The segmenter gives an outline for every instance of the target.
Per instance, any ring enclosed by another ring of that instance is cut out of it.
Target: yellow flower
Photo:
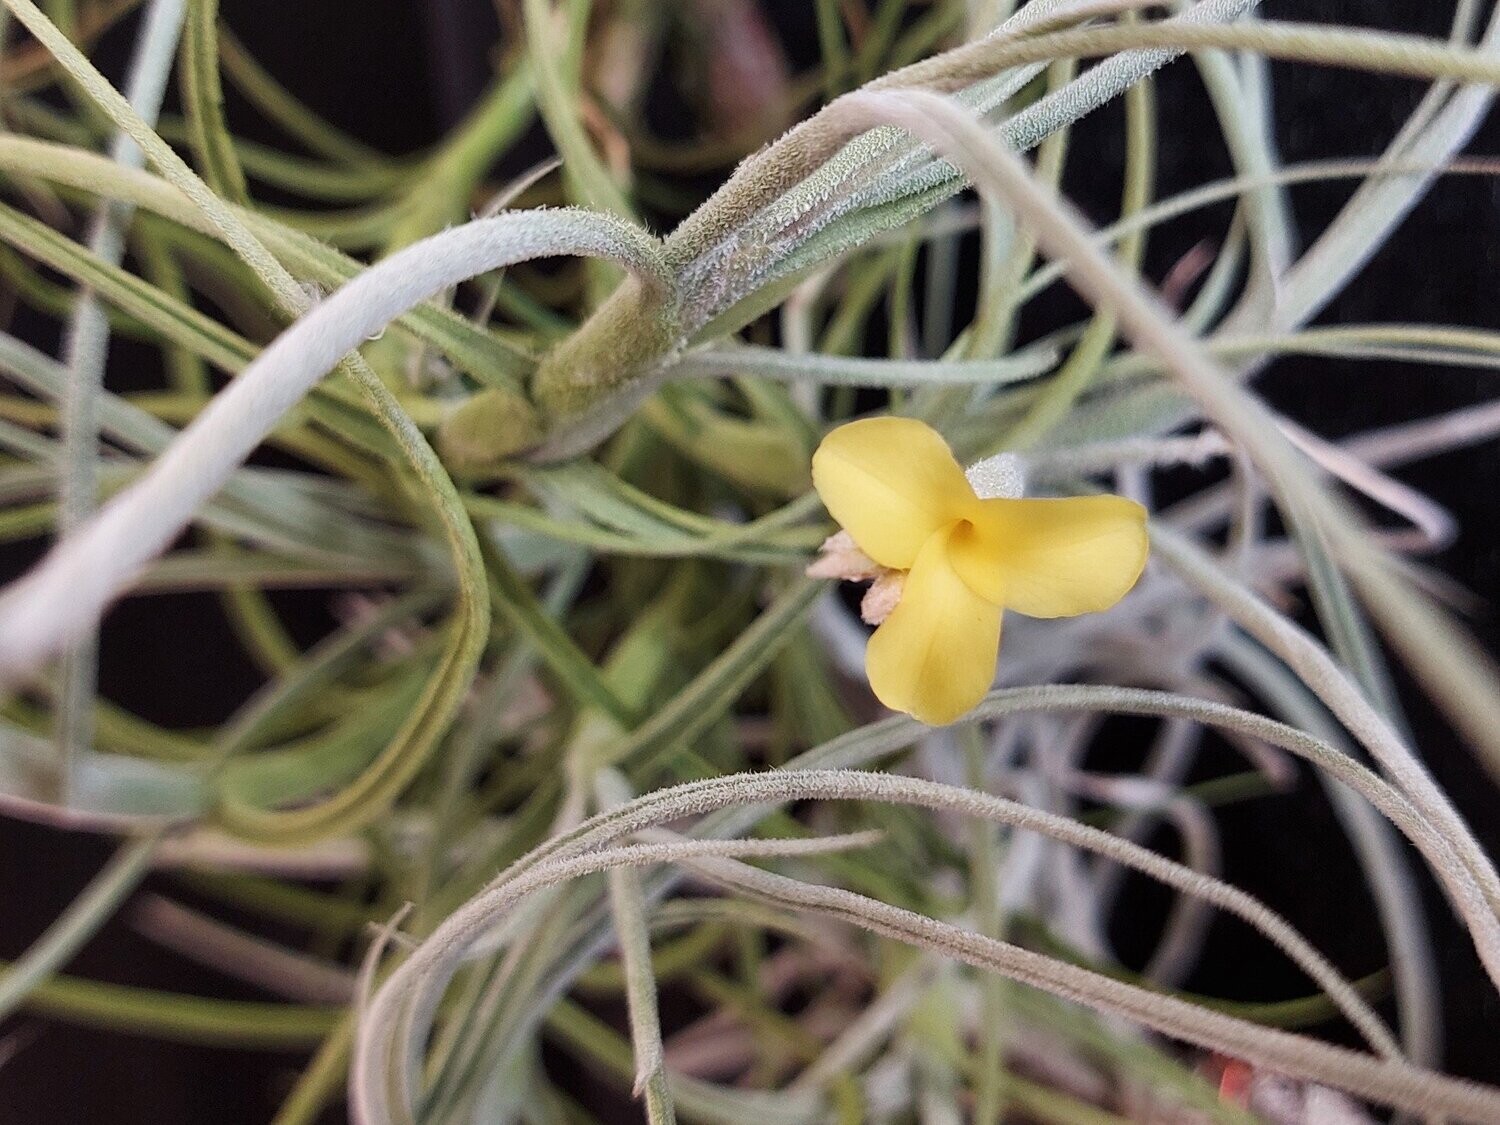
[[[884,416],[853,422],[829,432],[812,458],[813,482],[827,509],[869,559],[882,567],[905,573],[899,601],[870,639],[866,667],[873,692],[885,705],[936,726],[952,722],[979,702],[993,682],[1004,608],[1042,619],[1106,610],[1132,588],[1142,572],[1148,551],[1144,508],[1126,498],[1105,495],[1059,499],[979,498],[941,436],[921,421]]]

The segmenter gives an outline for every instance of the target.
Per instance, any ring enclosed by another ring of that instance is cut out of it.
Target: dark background
[[[394,153],[420,150],[458,119],[486,84],[501,30],[490,0],[222,0],[222,15],[260,62],[316,110],[370,144]],[[0,1124],[68,1122],[264,1122],[305,1060],[300,1055],[182,1047],[69,1027],[26,1015],[0,1031],[20,1033],[21,1050],[0,1065]],[[1384,965],[1377,925],[1353,860],[1318,788],[1306,778],[1296,792],[1223,810],[1227,876],[1285,913],[1348,974],[1359,977]],[[1500,223],[1494,180],[1457,176],[1443,181],[1322,318],[1322,322],[1433,321],[1500,329],[1495,282]],[[109,697],[169,727],[193,727],[222,720],[256,685],[256,673],[237,652],[211,597],[186,596],[129,601],[111,613],[102,651],[102,688]],[[1485,374],[1369,361],[1281,360],[1261,383],[1278,406],[1331,437],[1486,398]],[[1325,69],[1277,65],[1274,69],[1279,140],[1286,161],[1377,154],[1420,95],[1418,84]],[[62,910],[108,856],[107,843],[0,820],[0,956],[14,957]],[[1491,443],[1415,464],[1398,475],[1446,503],[1460,522],[1462,537],[1436,564],[1483,599],[1472,625],[1492,652],[1500,639],[1491,597],[1500,576],[1500,532],[1493,515],[1500,449]],[[1500,1083],[1500,1005],[1437,892],[1427,885],[1450,1037],[1447,1063],[1452,1072]],[[1164,195],[1228,173],[1207,101],[1190,65],[1179,63],[1159,77],[1162,146],[1158,190]],[[229,997],[258,998],[253,990],[182,963],[113,924],[69,969],[105,980]],[[1500,852],[1500,807],[1494,787],[1432,710],[1403,682],[1410,721],[1431,769],[1492,854]],[[1297,995],[1306,987],[1271,948],[1230,924],[1220,922],[1192,987],[1214,994],[1260,999]],[[1267,16],[1369,25],[1446,36],[1453,4],[1420,0],[1267,0]],[[1071,153],[1066,187],[1100,221],[1110,216],[1118,198],[1119,124],[1117,105],[1080,125]],[[1147,272],[1158,279],[1200,239],[1222,233],[1227,211],[1220,209],[1187,219],[1151,236]],[[793,65],[807,66],[817,43],[807,0],[767,0]],[[1348,194],[1336,185],[1294,188],[1295,211],[1306,233],[1321,230]],[[1160,901],[1133,883],[1143,906],[1121,922],[1120,948],[1145,954]],[[306,594],[282,602],[299,634],[311,639],[327,627],[326,597]],[[1079,310],[1067,293],[1055,288],[1027,314],[1027,331],[1040,331]],[[131,20],[104,40],[95,58],[117,77],[134,33]],[[230,94],[228,113],[237,133],[273,143],[279,139]],[[653,123],[668,131],[681,116],[667,82],[653,101]],[[21,314],[13,327],[42,346],[55,347],[55,327]],[[1491,120],[1469,147],[1473,154],[1500,154],[1500,125]],[[0,579],[20,572],[35,550],[0,553]],[[517,157],[517,170],[549,151],[539,131]],[[631,1109],[614,1100],[611,1120],[633,1120]]]

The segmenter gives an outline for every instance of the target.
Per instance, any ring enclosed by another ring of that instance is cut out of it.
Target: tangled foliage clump
[[[1500,680],[1418,562],[1456,532],[1444,509],[1389,474],[1405,461],[1492,437],[1500,423],[1493,401],[1334,442],[1278,414],[1256,390],[1256,376],[1287,354],[1494,368],[1500,335],[1441,323],[1312,324],[1440,175],[1494,171],[1460,155],[1500,85],[1500,10],[1461,0],[1449,39],[1260,18],[1255,0],[815,1],[820,64],[792,76],[753,0],[523,0],[481,103],[429,153],[395,160],[351,139],[300,104],[237,43],[210,0],[5,0],[0,271],[17,298],[63,325],[58,358],[0,331],[0,535],[56,544],[0,598],[0,810],[119,841],[110,864],[0,980],[0,1016],[24,1008],[146,1035],[311,1052],[276,1120],[308,1123],[343,1096],[361,1123],[592,1120],[542,1043],[641,1102],[650,1122],[1360,1120],[1366,1104],[1444,1120],[1500,1121],[1500,1090],[1443,1074],[1438,985],[1413,865],[1440,884],[1490,982],[1500,984],[1500,877],[1408,736],[1385,664],[1393,653],[1492,772],[1500,766]],[[977,708],[943,729],[883,713],[869,692],[858,612],[808,566],[834,529],[811,486],[812,451],[836,424],[871,413],[923,419],[970,465],[1001,455],[1033,497],[1122,492],[1148,509],[1151,564],[1109,611],[1055,622],[1008,618],[998,681]],[[1285,917],[1220,877],[1218,807],[1317,779],[1364,872],[1390,971],[1352,982]],[[171,732],[115,706],[96,691],[97,623],[118,597],[211,590],[265,682],[218,730]],[[1267,59],[1404,76],[1428,90],[1378,157],[1284,165],[1272,140]],[[65,972],[69,958],[119,910],[151,940],[267,990],[273,1002],[215,1000],[93,982]],[[1215,909],[1252,926],[1307,978],[1304,998],[1245,1004],[1188,991]],[[1097,230],[1059,193],[1075,123],[1120,101],[1119,218]],[[664,39],[686,35],[703,53],[693,142],[653,135],[644,97]],[[1144,966],[1123,965],[1109,928],[1133,872],[1169,887],[1174,901]],[[1215,247],[1162,280],[1141,273],[1152,231],[1226,200],[1234,212]],[[1164,136],[1152,79],[1164,66],[1195,67],[1221,134]],[[1212,143],[1228,151],[1234,175],[1174,196],[1156,191],[1155,159],[1164,146]],[[240,911],[306,931],[304,945],[282,944],[137,886],[154,869]],[[296,643],[270,594],[287,588],[338,591],[339,626],[311,648]],[[1105,774],[1085,760],[1121,714],[1152,725],[1140,770]],[[162,388],[124,394],[105,378],[112,335],[160,352]],[[1298,231],[1287,198],[1293,185],[1327,180],[1353,191],[1326,229]],[[1018,318],[1035,296],[1066,284],[1087,302],[1086,319],[1028,338]],[[130,69],[118,91],[89,60],[98,36],[136,16]],[[284,149],[242,141],[225,120],[225,84],[286,136]],[[1241,770],[1199,781],[1193,765],[1211,738],[1242,756]],[[1188,466],[1196,486],[1185,499],[1159,500],[1156,474]],[[1316,617],[1306,629],[1288,614],[1304,590]],[[539,135],[558,158],[523,170]],[[1316,1034],[1342,1023],[1359,1049]],[[161,108],[174,74],[181,115]]]

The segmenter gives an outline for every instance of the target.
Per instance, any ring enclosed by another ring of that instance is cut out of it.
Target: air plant
[[[0,331],[0,533],[56,542],[0,594],[0,810],[119,841],[112,861],[0,979],[0,1016],[25,1009],[144,1035],[312,1052],[275,1120],[309,1123],[341,1097],[363,1123],[595,1120],[541,1053],[545,1041],[660,1121],[1359,1120],[1387,1108],[1436,1120],[1500,1121],[1500,1089],[1445,1075],[1434,954],[1415,883],[1414,856],[1442,889],[1491,985],[1500,985],[1500,876],[1407,735],[1378,635],[1493,774],[1500,766],[1500,680],[1415,559],[1455,534],[1448,514],[1389,470],[1500,431],[1493,401],[1334,441],[1274,412],[1255,377],[1287,353],[1493,368],[1500,336],[1444,323],[1311,326],[1441,174],[1494,170],[1458,157],[1500,84],[1500,15],[1461,0],[1449,40],[1259,18],[1255,0],[815,3],[821,59],[810,82],[792,73],[752,0],[683,4],[524,0],[489,93],[431,153],[397,161],[347,136],[292,98],[219,21],[214,0],[75,3],[7,0],[0,269],[18,298],[63,322],[60,359]],[[1352,980],[1278,912],[1222,877],[1217,809],[1316,778],[1349,840],[1381,923],[1387,978]],[[169,731],[123,710],[97,692],[96,630],[116,598],[213,591],[265,683],[216,731]],[[1267,59],[1399,75],[1431,85],[1378,158],[1283,165],[1272,140]],[[68,961],[116,913],[153,942],[268,991],[264,1003],[191,997],[68,976]],[[1305,998],[1238,1005],[1188,990],[1215,909],[1250,925],[1306,976]],[[1153,75],[1196,66],[1234,167],[1231,178],[1158,199],[1155,153],[1210,138],[1159,135]],[[1097,229],[1059,191],[1073,125],[1116,98],[1124,103],[1119,220]],[[674,34],[698,45],[701,137],[689,144],[652,136],[642,106],[647,63]],[[1141,272],[1150,232],[1223,200],[1235,205],[1221,242],[1162,279]],[[1109,938],[1132,871],[1169,887],[1174,903],[1145,965],[1128,967]],[[111,389],[105,354],[112,332],[160,352],[164,389],[128,395]],[[328,590],[339,624],[310,648],[294,641],[270,592]],[[1105,774],[1086,760],[1121,714],[1153,724],[1140,770]],[[89,61],[93,38],[131,7],[142,9],[123,93]],[[1086,320],[1028,339],[1018,317],[1034,296],[1065,283],[1089,304]],[[1325,230],[1297,230],[1288,188],[1345,180],[1354,192]],[[227,81],[301,153],[244,142],[225,120]],[[173,898],[171,887],[306,931],[304,944],[281,942]],[[496,175],[538,119],[558,158],[515,178]],[[1234,747],[1246,768],[1204,781],[1192,773],[1210,734]],[[1163,503],[1155,473],[1202,468],[1191,497]],[[864,623],[836,579],[874,579]],[[1312,1029],[1341,1022],[1362,1046],[1338,1046]],[[698,1013],[680,1026],[657,1009],[666,995]],[[160,111],[175,62],[182,116]],[[723,181],[706,200],[690,195],[705,168]],[[680,217],[660,238],[641,216]],[[270,207],[267,186],[307,204]],[[1175,858],[1146,846],[1174,832]],[[156,870],[168,891],[134,892]]]

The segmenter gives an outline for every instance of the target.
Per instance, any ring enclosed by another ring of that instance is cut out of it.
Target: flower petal
[[[1144,567],[1149,548],[1144,507],[1123,497],[1102,495],[1059,499],[997,499],[980,501],[967,522],[956,529],[949,549],[953,567],[977,595],[1033,617],[1062,617],[1109,609],[1134,586]]]
[[[812,460],[813,483],[829,512],[870,558],[888,568],[910,569],[924,543],[940,529],[956,520],[975,499],[972,489],[942,437],[924,423],[912,419],[885,417],[856,421],[833,430],[823,440]]]
[[[1003,608],[977,596],[952,568],[948,550],[952,527],[930,537],[919,553],[907,577],[899,603],[870,639],[867,655],[867,672],[873,691],[883,704],[934,726],[950,723],[975,706],[994,681]]]

